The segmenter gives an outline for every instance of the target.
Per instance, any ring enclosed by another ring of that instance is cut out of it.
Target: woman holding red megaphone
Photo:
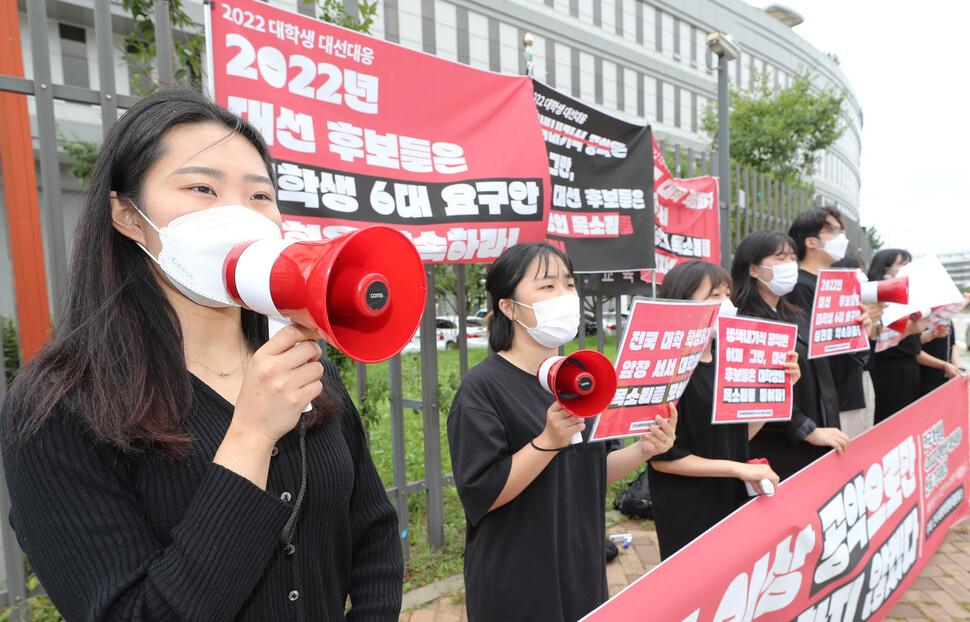
[[[925,327],[925,318],[906,321],[905,327],[900,327],[903,337],[898,344],[880,352],[876,352],[873,357],[873,368],[871,373],[875,395],[875,405],[874,422],[878,424],[921,397],[920,386],[920,368],[917,357],[922,351],[920,334]],[[868,279],[876,282],[895,277],[900,269],[912,260],[911,253],[902,249],[884,249],[877,252],[870,263]]]
[[[121,117],[104,139],[75,236],[70,300],[48,345],[22,368],[3,407],[3,463],[11,500],[10,521],[43,586],[66,620],[334,620],[344,618],[349,597],[356,619],[397,621],[401,605],[402,563],[396,517],[371,460],[360,419],[333,365],[319,362],[321,352],[310,330],[291,325],[269,340],[266,318],[231,304],[221,286],[222,258],[212,250],[253,238],[280,235],[281,217],[275,200],[275,169],[264,140],[253,126],[192,90],[171,88],[142,99]]]
[[[583,419],[569,415],[536,378],[540,364],[577,335],[580,319],[580,305],[568,256],[548,243],[522,243],[508,249],[491,266],[485,283],[492,302],[489,324],[489,344],[495,352],[464,376],[448,416],[448,435],[456,486],[466,514],[465,580],[467,617],[472,622],[521,620],[576,621],[607,599],[604,520],[606,488],[673,444],[677,413],[673,407],[670,422],[657,416],[657,425],[638,442],[614,451],[604,443],[569,444],[573,433],[586,429]]]

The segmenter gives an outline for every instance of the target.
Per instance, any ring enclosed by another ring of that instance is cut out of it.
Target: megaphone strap
[[[305,414],[301,414],[300,420],[299,437],[299,443],[301,459],[301,478],[299,491],[292,512],[283,529],[281,536],[281,541],[285,550],[288,552],[292,551],[291,544],[295,530],[296,523],[302,504],[306,489],[307,475],[306,437],[306,427]]]

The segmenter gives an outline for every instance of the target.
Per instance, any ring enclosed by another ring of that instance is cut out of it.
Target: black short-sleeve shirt
[[[447,424],[454,479],[467,519],[464,569],[468,620],[474,621],[549,620],[576,621],[608,598],[604,548],[607,444],[600,442],[575,445],[559,453],[528,487],[510,502],[488,513],[507,481],[513,455],[541,433],[554,397],[540,386],[537,379],[494,353],[467,373],[453,400]]]

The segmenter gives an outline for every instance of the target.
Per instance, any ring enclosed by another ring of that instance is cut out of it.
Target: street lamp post
[[[740,51],[730,35],[714,31],[706,37],[707,46],[718,58],[718,163],[721,255],[721,265],[729,269],[731,259],[730,238],[730,220],[729,207],[732,195],[730,161],[730,150],[728,80],[728,62],[737,58]]]
[[[534,53],[532,48],[534,40],[531,33],[525,33],[523,40],[523,44],[524,48],[523,55],[526,65],[526,75],[530,77],[534,77]]]

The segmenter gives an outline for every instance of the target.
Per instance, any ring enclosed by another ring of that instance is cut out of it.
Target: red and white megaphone
[[[376,224],[327,241],[288,241],[280,239],[265,239],[243,242],[235,246],[226,257],[223,270],[226,288],[232,300],[244,307],[271,317],[283,317],[315,331],[329,343],[357,362],[372,363],[387,360],[402,350],[416,332],[424,310],[427,284],[422,261],[412,242],[401,231]]]
[[[547,358],[541,363],[537,375],[540,385],[555,396],[557,400],[570,415],[587,418],[597,415],[607,408],[615,395],[618,382],[617,374],[613,365],[605,355],[593,350],[579,350],[567,356],[555,356]],[[570,444],[582,442],[581,433],[577,432],[571,439]]]
[[[909,278],[906,276],[899,277],[878,281],[869,281],[861,283],[861,299],[863,304],[868,304],[878,302],[889,302],[901,304],[908,304],[909,300]]]

